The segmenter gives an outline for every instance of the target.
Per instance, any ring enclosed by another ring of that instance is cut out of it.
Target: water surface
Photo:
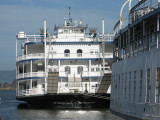
[[[110,113],[110,110],[106,108],[107,109],[64,109],[46,108],[26,108],[20,109],[17,107],[20,103],[20,102],[15,100],[15,91],[14,90],[10,91],[0,91],[0,98],[1,96],[0,105],[0,120],[125,120]]]

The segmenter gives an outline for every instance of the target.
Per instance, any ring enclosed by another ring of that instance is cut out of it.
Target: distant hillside
[[[16,70],[12,70],[10,71],[0,71],[0,82],[3,83],[5,82],[12,83],[12,81],[16,79]]]

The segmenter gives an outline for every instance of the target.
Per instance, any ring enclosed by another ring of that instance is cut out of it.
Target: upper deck
[[[113,56],[114,58],[114,62],[117,62],[122,60],[128,58],[135,56],[138,54],[159,49],[160,42],[159,41],[160,36],[159,33],[159,15],[160,11],[159,4],[158,0],[141,0],[140,2],[133,7],[130,11],[130,13],[127,26],[122,25],[120,28],[120,21],[118,21],[114,28],[115,31],[113,32],[115,33],[114,40],[114,52]]]

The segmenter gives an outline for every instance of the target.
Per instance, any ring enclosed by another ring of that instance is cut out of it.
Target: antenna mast
[[[69,19],[70,25],[72,23],[71,10],[70,5],[69,7]]]

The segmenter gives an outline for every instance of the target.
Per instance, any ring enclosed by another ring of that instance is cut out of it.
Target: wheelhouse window
[[[82,57],[82,52],[84,52],[80,49],[78,49],[77,52],[77,57]]]
[[[70,57],[70,51],[71,50],[68,49],[64,50],[64,57]]]
[[[71,73],[70,68],[71,67],[67,66],[65,67],[65,71],[68,75],[69,74]]]

